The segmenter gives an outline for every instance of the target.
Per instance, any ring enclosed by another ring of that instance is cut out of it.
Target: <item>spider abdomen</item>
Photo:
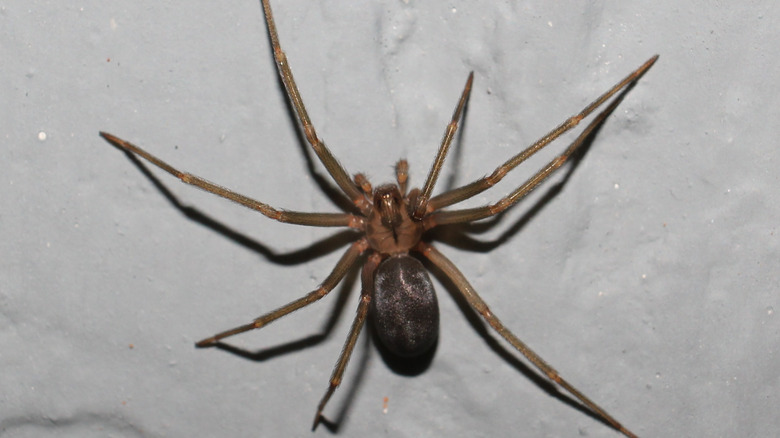
[[[408,255],[398,255],[385,259],[376,270],[374,280],[375,287],[370,309],[372,319],[378,336],[386,347],[395,354],[402,357],[417,356],[426,352],[437,340],[439,328],[439,313],[436,295],[430,278],[425,268],[420,261]]]

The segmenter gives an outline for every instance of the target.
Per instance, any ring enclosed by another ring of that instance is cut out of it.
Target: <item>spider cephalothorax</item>
[[[424,230],[422,222],[412,218],[409,197],[404,197],[401,193],[398,186],[394,184],[386,184],[375,189],[373,193],[373,207],[366,219],[365,232],[372,249],[380,253],[392,255],[406,253],[415,247],[419,241]],[[418,193],[415,189],[412,194]]]
[[[562,378],[555,370],[503,325],[480,297],[456,266],[430,244],[422,240],[422,233],[439,225],[471,222],[494,216],[515,204],[555,171],[562,166],[614,109],[633,85],[656,62],[657,54],[587,106],[531,145],[496,168],[493,173],[461,187],[432,197],[433,189],[456,131],[472,86],[473,72],[468,78],[424,185],[407,193],[407,162],[401,159],[396,166],[396,183],[383,185],[374,189],[361,173],[352,179],[318,137],[305,109],[286,57],[281,47],[268,0],[262,0],[265,16],[275,60],[289,99],[301,124],[305,138],[341,191],[360,213],[311,213],[280,210],[175,168],[135,145],[104,132],[100,134],[114,146],[142,157],[185,182],[258,211],[270,218],[285,223],[323,227],[349,227],[359,232],[359,237],[354,241],[319,287],[304,296],[238,327],[217,334],[197,343],[198,348],[212,346],[227,337],[262,327],[327,295],[363,256],[361,300],[347,340],[331,377],[329,386],[317,409],[313,427],[321,420],[324,407],[340,382],[366,317],[371,314],[379,337],[389,350],[400,356],[412,356],[424,353],[437,341],[439,322],[438,304],[431,281],[423,264],[409,253],[424,258],[449,280],[470,306],[499,334],[545,376],[564,389],[597,415],[626,436],[636,436],[604,410]],[[446,208],[476,195],[493,186],[519,164],[569,130],[611,98],[612,100],[565,150],[521,185],[493,204],[475,208],[447,210]]]

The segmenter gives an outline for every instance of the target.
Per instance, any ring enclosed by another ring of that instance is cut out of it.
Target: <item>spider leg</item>
[[[293,76],[292,72],[285,54],[281,47],[272,13],[271,7],[268,0],[262,0],[262,4],[273,50],[273,55],[288,97],[294,109],[301,124],[305,137],[328,172],[336,183],[346,195],[364,214],[370,206],[362,191],[356,185],[341,165],[326,146],[318,137],[308,115]]]
[[[507,209],[522,199],[555,171],[563,165],[591,134],[614,110],[620,103],[625,96],[632,88],[636,82],[632,82],[603,110],[596,117],[570,145],[564,152],[556,157],[519,187],[494,204],[480,207],[466,209],[442,211],[435,211],[424,218],[424,224],[426,229],[446,224],[471,222],[493,216]]]
[[[183,182],[230,200],[249,208],[257,211],[270,218],[281,222],[302,225],[322,227],[348,226],[353,228],[362,229],[363,218],[345,213],[314,213],[279,210],[268,205],[215,184],[190,173],[180,171],[153,155],[133,144],[105,132],[100,132],[101,136],[110,143],[123,151],[132,153],[141,157],[158,167],[178,178]]]
[[[638,68],[591,103],[579,113],[571,117],[530,146],[495,169],[491,175],[484,177],[469,184],[435,196],[429,202],[429,210],[434,211],[470,198],[495,185],[509,172],[535,153],[543,148],[576,125],[621,89],[639,80],[644,73],[652,66],[659,56],[655,55]]]
[[[451,280],[458,290],[474,310],[480,314],[489,325],[546,376],[579,400],[589,409],[605,420],[617,430],[629,437],[636,438],[636,435],[627,429],[603,409],[596,404],[560,376],[558,372],[512,333],[492,312],[459,270],[453,263],[431,245],[421,242],[416,249],[444,273],[447,278]]]
[[[427,209],[429,199],[444,162],[446,155],[457,130],[463,109],[469,97],[473,81],[473,70],[469,75],[456,108],[453,113],[451,120],[447,127],[436,156],[422,189],[416,198],[412,207],[412,211],[413,219],[418,220],[424,216]]]
[[[281,307],[257,318],[250,323],[233,328],[217,334],[209,338],[204,339],[196,343],[196,347],[202,348],[212,346],[224,338],[252,330],[261,328],[281,317],[310,304],[320,299],[329,293],[343,278],[359,257],[369,246],[366,239],[362,238],[352,244],[348,250],[344,253],[331,272],[318,288],[304,296]]]
[[[342,377],[350,358],[359,335],[365,321],[373,294],[374,286],[374,273],[382,258],[380,254],[375,252],[369,256],[363,267],[361,275],[362,289],[360,302],[352,325],[348,336],[329,381],[329,386],[318,406],[312,427],[312,431],[316,428],[322,417],[322,411],[337,387],[340,385]]]

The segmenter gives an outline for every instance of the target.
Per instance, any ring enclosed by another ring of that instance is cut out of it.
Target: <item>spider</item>
[[[349,247],[323,282],[313,291],[248,323],[222,332],[196,343],[197,347],[215,346],[224,338],[262,327],[327,295],[362,258],[360,301],[345,344],[332,373],[328,387],[317,408],[312,430],[322,421],[324,407],[339,385],[365,320],[370,313],[378,336],[388,350],[400,357],[417,356],[427,352],[438,338],[439,316],[437,300],[432,283],[423,264],[409,253],[415,253],[435,266],[453,285],[471,307],[502,337],[545,376],[570,394],[616,430],[629,437],[637,436],[560,376],[558,372],[511,332],[493,313],[457,267],[423,237],[424,233],[440,225],[469,223],[497,215],[515,204],[564,164],[616,107],[625,95],[657,59],[655,55],[583,109],[531,145],[496,168],[491,175],[432,197],[432,192],[457,129],[473,84],[473,71],[468,77],[422,189],[408,190],[408,163],[401,159],[395,166],[396,182],[374,188],[363,174],[349,175],[318,136],[309,118],[285,54],[281,48],[269,0],[261,0],[274,58],[288,97],[293,107],[305,138],[335,183],[352,204],[353,212],[317,213],[281,210],[177,169],[135,145],[105,132],[99,134],[111,144],[124,151],[141,157],[184,182],[257,211],[270,218],[284,223],[320,227],[348,227],[357,231],[359,236]],[[520,186],[494,204],[468,209],[444,209],[481,193],[496,184],[509,172],[573,127],[614,96],[612,100],[565,150]]]

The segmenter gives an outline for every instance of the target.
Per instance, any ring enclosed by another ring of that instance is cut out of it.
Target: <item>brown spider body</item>
[[[391,352],[402,357],[418,356],[426,352],[438,339],[439,313],[438,304],[434,288],[425,268],[419,261],[407,254],[419,246],[425,228],[423,221],[414,218],[414,206],[419,196],[419,189],[413,189],[408,195],[404,193],[406,180],[407,161],[401,160],[396,166],[398,183],[379,186],[371,193],[370,185],[362,174],[356,176],[355,181],[367,195],[372,195],[373,201],[369,207],[364,226],[365,236],[371,248],[382,260],[376,268],[373,280],[373,290],[369,311],[378,337]]]
[[[469,76],[441,143],[424,185],[407,193],[407,162],[401,159],[396,166],[396,183],[383,185],[373,190],[364,175],[358,174],[352,179],[317,135],[304,106],[286,56],[280,45],[269,1],[261,0],[278,71],[307,141],[340,190],[358,210],[360,214],[303,212],[280,210],[175,168],[135,145],[105,132],[99,133],[111,144],[124,151],[141,157],[184,182],[257,211],[270,218],[285,223],[322,227],[349,227],[363,234],[350,245],[331,272],[315,290],[250,322],[199,341],[195,346],[206,347],[215,345],[225,338],[262,327],[327,295],[365,255],[361,273],[362,290],[357,312],[345,343],[332,374],[328,388],[319,405],[314,419],[313,428],[320,422],[325,405],[339,384],[367,316],[370,312],[379,337],[389,350],[400,356],[414,356],[425,352],[437,341],[439,322],[438,302],[431,282],[423,263],[408,254],[413,251],[432,265],[452,284],[455,291],[501,336],[542,374],[570,394],[602,420],[628,437],[636,436],[603,409],[560,376],[558,372],[509,330],[489,308],[458,268],[432,245],[421,238],[424,232],[440,225],[473,222],[496,215],[515,204],[564,164],[616,107],[639,78],[651,67],[658,57],[654,56],[587,106],[531,145],[496,168],[491,175],[432,197],[433,189],[456,131],[472,86],[473,72]],[[597,115],[566,149],[522,184],[493,204],[467,209],[445,209],[489,189],[521,163],[568,131],[610,99],[609,105]]]
[[[374,191],[372,208],[366,218],[365,227],[365,234],[372,249],[383,255],[393,255],[406,254],[416,246],[420,241],[424,229],[422,221],[413,219],[410,210],[410,199],[402,195],[398,186],[394,184],[387,184],[379,187]],[[411,194],[416,194],[419,190],[413,190]]]
[[[437,341],[439,329],[439,313],[437,297],[428,273],[422,263],[408,254],[419,246],[425,227],[423,221],[414,218],[414,206],[421,190],[413,189],[407,196],[405,192],[407,162],[403,159],[396,165],[397,184],[388,183],[373,189],[363,174],[355,175],[355,182],[373,201],[369,204],[359,203],[366,214],[363,227],[366,238],[375,258],[380,261],[374,272],[373,289],[369,310],[378,338],[388,350],[400,357],[410,357],[422,355]]]

